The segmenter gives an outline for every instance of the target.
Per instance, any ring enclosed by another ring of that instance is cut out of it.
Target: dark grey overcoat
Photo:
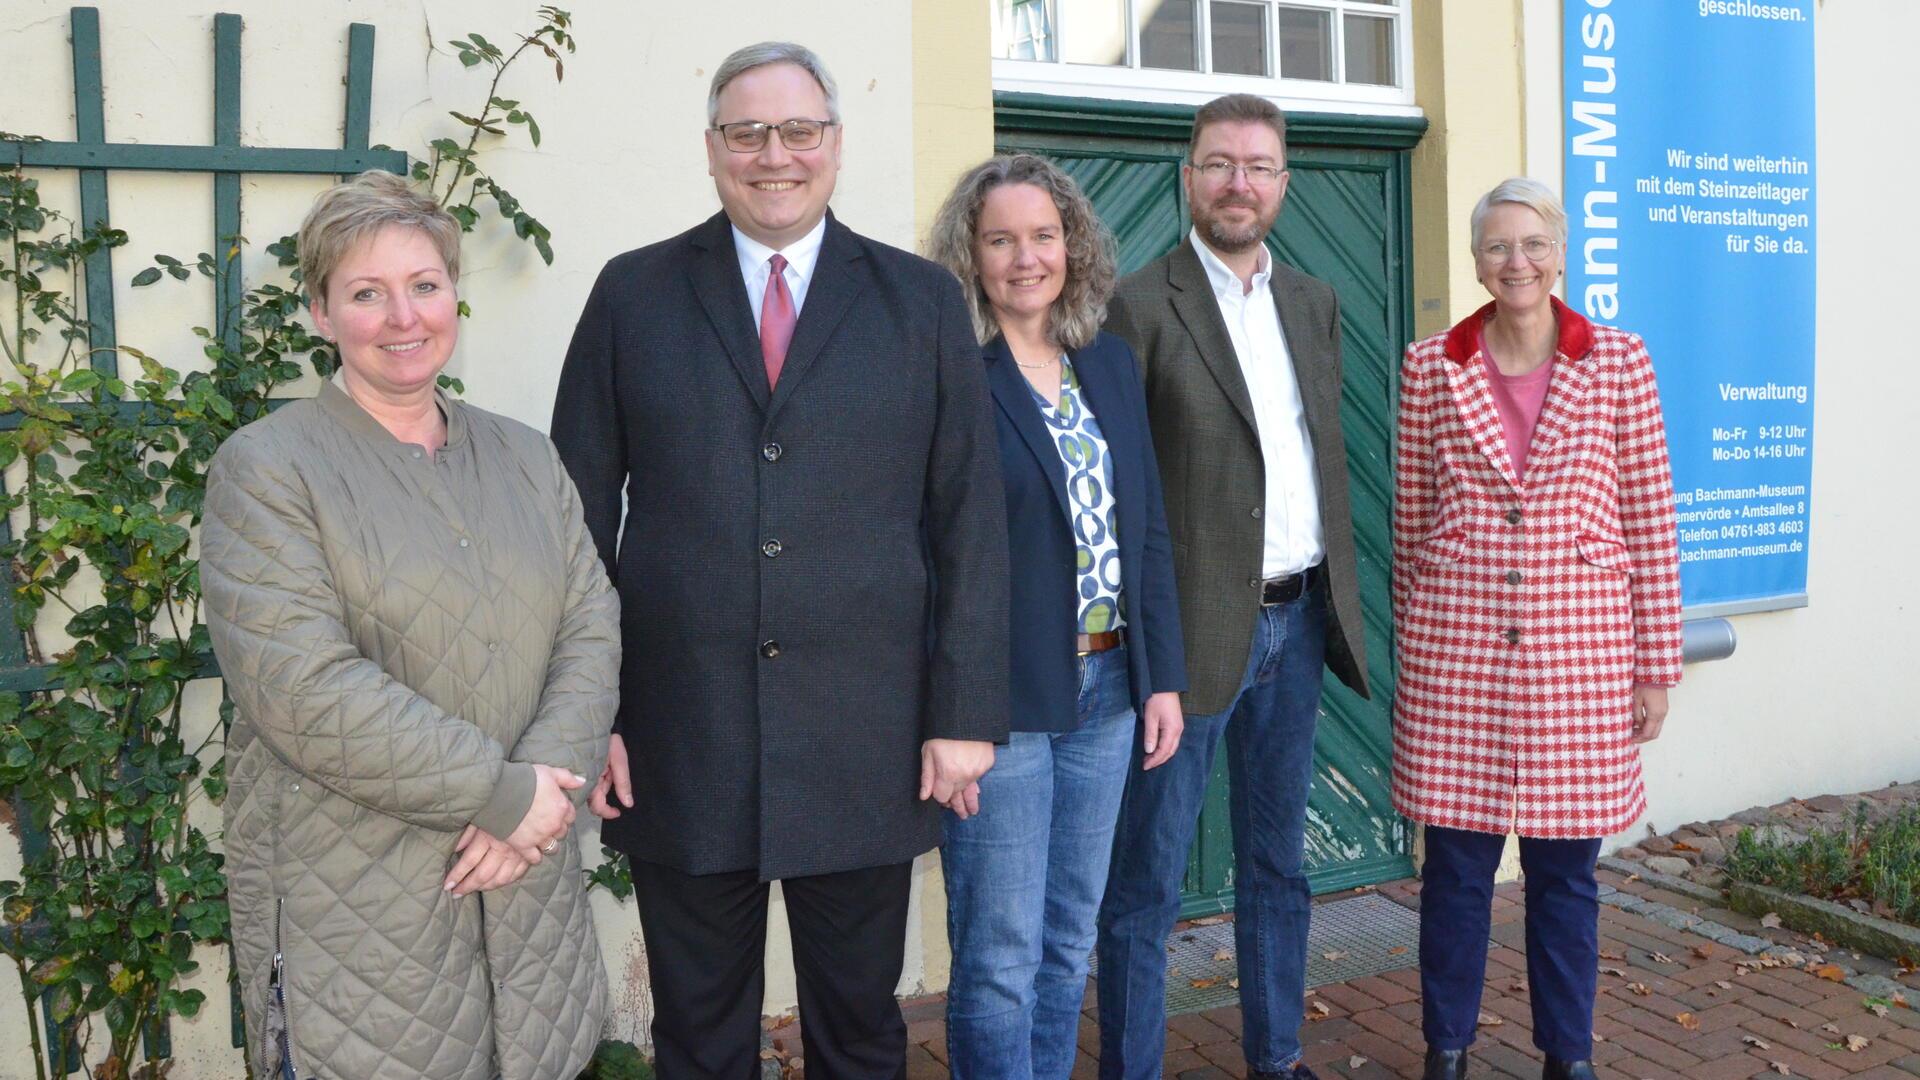
[[[1214,715],[1231,705],[1246,666],[1261,595],[1265,476],[1252,401],[1206,271],[1187,236],[1172,251],[1120,281],[1105,328],[1130,343],[1143,369],[1152,435],[1163,480],[1189,676],[1183,707],[1190,715]],[[1346,455],[1340,416],[1342,373],[1338,303],[1331,286],[1274,260],[1271,286],[1302,399],[1314,455],[1330,605],[1325,662],[1344,683],[1365,696],[1365,652]]]
[[[630,756],[636,807],[604,825],[605,841],[631,856],[697,874],[756,869],[766,881],[905,862],[939,843],[938,807],[917,800],[921,742],[934,737],[1004,741],[1007,729],[1007,544],[998,450],[980,353],[957,281],[934,263],[857,235],[831,217],[777,388],[770,392],[727,217],[720,213],[684,235],[613,258],[598,279],[570,344],[551,434],[581,493],[588,525],[623,600],[624,663],[618,727]]]

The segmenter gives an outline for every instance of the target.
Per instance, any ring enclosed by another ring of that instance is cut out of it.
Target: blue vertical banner
[[[1565,0],[1565,191],[1570,233],[1566,267],[1568,303],[1592,319],[1641,334],[1654,360],[1668,432],[1678,507],[1682,598],[1690,616],[1801,606],[1806,600],[1815,350],[1815,0]]]

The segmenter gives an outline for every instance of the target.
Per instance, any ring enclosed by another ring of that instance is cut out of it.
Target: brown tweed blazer
[[[1188,237],[1170,252],[1120,281],[1104,328],[1130,343],[1141,365],[1147,393],[1150,425],[1165,489],[1190,686],[1182,701],[1187,714],[1211,715],[1230,706],[1246,666],[1259,602],[1264,536],[1264,469],[1251,399],[1207,275]],[[1275,261],[1271,284],[1301,394],[1314,452],[1330,602],[1326,663],[1342,681],[1366,696],[1363,630],[1340,405],[1342,382],[1341,343],[1337,298],[1330,286]]]

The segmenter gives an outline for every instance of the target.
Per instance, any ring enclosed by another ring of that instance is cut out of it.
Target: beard
[[[1262,215],[1258,206],[1244,203],[1225,204],[1246,207],[1254,212],[1256,219],[1244,226],[1237,226],[1209,213],[1194,213],[1195,222],[1205,239],[1217,250],[1231,254],[1237,254],[1250,250],[1261,242],[1270,230],[1277,215]]]

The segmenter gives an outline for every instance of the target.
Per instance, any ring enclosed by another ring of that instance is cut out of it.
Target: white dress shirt
[[[1252,402],[1265,475],[1263,577],[1297,574],[1323,561],[1325,552],[1312,445],[1298,384],[1271,288],[1272,262],[1264,243],[1259,248],[1260,266],[1249,288],[1203,241],[1195,228],[1189,238],[1210,280]]]
[[[784,274],[797,318],[803,307],[812,274],[817,263],[824,236],[826,219],[824,215],[818,224],[808,233],[784,249],[777,251],[747,236],[736,225],[732,229],[735,247],[751,308],[754,327],[758,329],[761,323],[762,309],[769,278],[771,257],[776,253],[784,256],[787,263]]]

